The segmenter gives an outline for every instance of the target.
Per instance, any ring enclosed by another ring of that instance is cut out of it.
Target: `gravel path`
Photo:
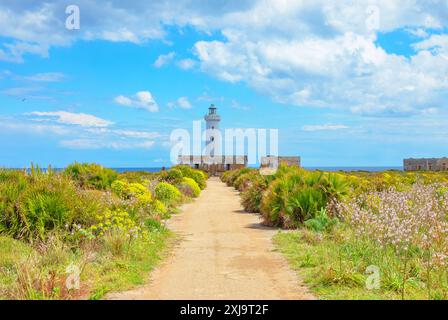
[[[171,254],[151,275],[151,280],[149,284],[130,291],[108,294],[107,299],[277,299],[314,299],[301,284],[297,276],[288,266],[287,262],[281,254],[273,251],[272,237],[277,231],[261,226],[258,215],[245,213],[242,209],[238,193],[224,184],[217,178],[212,178],[207,181],[208,185],[197,200],[182,207],[182,212],[171,219],[168,224],[169,228],[182,236]]]

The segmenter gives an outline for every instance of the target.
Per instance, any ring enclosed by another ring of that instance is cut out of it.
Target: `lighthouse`
[[[221,135],[219,125],[221,118],[217,113],[217,108],[212,103],[208,110],[208,114],[206,114],[204,118],[206,122],[206,154],[214,158],[215,154],[215,148],[218,149],[221,147]],[[221,154],[220,150],[217,150],[217,155]]]

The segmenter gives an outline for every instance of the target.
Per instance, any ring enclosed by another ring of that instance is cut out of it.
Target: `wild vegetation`
[[[61,172],[33,167],[29,170],[0,170],[0,299],[70,299],[83,298],[100,299],[107,291],[122,289],[144,282],[146,274],[160,258],[170,234],[164,226],[164,221],[177,211],[178,205],[198,195],[205,186],[206,177],[204,172],[181,166],[157,173],[136,172],[119,174],[113,170],[94,164],[74,163]]]
[[[357,172],[332,172],[308,171],[294,167],[281,166],[274,175],[264,176],[254,169],[235,170],[224,174],[222,180],[240,191],[243,205],[246,211],[260,213],[265,224],[291,230],[280,231],[275,240],[279,250],[285,254],[317,295],[324,299],[448,299],[448,172],[407,172],[391,171],[379,173]]]

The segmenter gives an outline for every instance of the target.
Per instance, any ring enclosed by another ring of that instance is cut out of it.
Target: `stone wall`
[[[179,156],[178,160],[178,164],[188,165],[196,169],[202,170],[206,172],[210,175],[216,175],[226,171],[245,168],[247,165],[248,160],[247,156],[217,156],[213,157],[207,156]]]
[[[448,170],[448,158],[428,158],[416,159],[410,158],[412,159],[404,159],[403,166],[405,171],[443,171]]]
[[[263,168],[277,168],[279,164],[282,164],[290,166],[299,166],[299,168],[301,164],[300,161],[300,157],[292,157],[294,156],[288,157],[282,156],[276,157],[272,156],[268,156],[266,157],[262,157],[260,162],[260,166]]]

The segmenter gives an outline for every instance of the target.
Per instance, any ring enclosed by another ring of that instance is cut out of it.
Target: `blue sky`
[[[304,166],[400,166],[404,157],[427,157],[448,156],[448,111],[447,100],[448,78],[448,10],[446,1],[369,1],[328,3],[323,1],[186,1],[133,2],[128,4],[118,1],[76,1],[80,11],[80,30],[67,30],[65,26],[67,1],[44,2],[30,1],[1,1],[0,6],[0,144],[2,152],[0,167],[23,167],[33,163],[62,167],[74,161],[96,162],[113,167],[136,167],[169,166],[169,133],[176,128],[191,129],[192,121],[201,119],[212,102],[222,116],[222,128],[279,128],[280,155],[301,155]]]

